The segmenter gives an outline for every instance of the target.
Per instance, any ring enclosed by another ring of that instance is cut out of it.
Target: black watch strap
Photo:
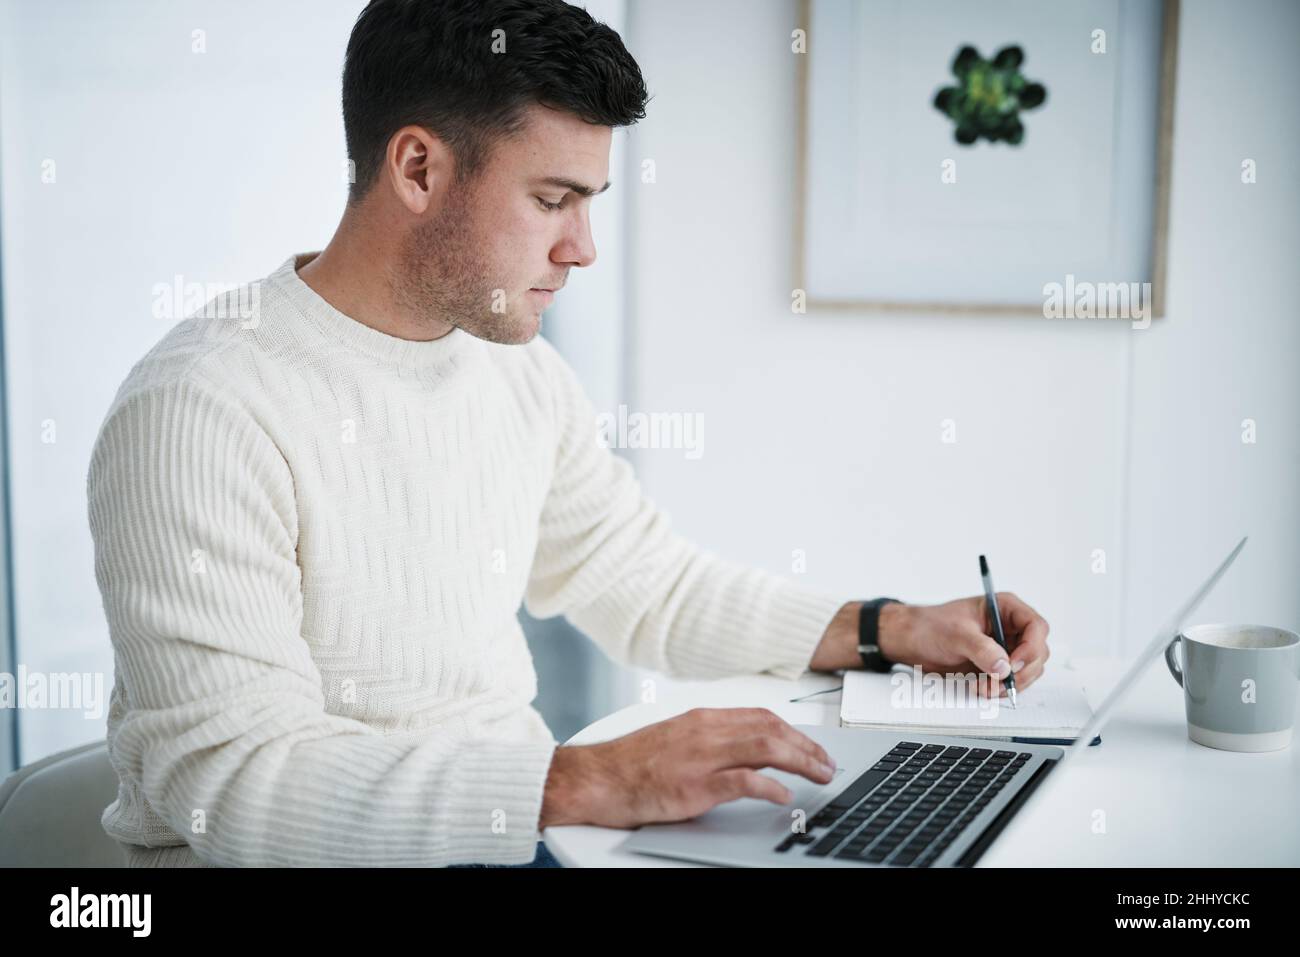
[[[860,610],[858,651],[862,658],[864,669],[877,672],[889,672],[893,663],[881,653],[878,642],[878,627],[880,610],[885,605],[891,603],[901,603],[898,599],[888,598],[877,598],[863,603]]]

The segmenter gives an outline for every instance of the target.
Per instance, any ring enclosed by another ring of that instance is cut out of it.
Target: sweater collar
[[[297,269],[316,256],[318,251],[292,254],[269,278],[308,319],[324,334],[354,350],[382,361],[417,367],[428,367],[443,364],[464,353],[467,345],[474,337],[457,326],[439,339],[423,341],[402,339],[379,331],[341,312],[324,299],[298,275]]]

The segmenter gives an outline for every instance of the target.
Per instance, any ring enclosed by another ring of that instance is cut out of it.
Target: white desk
[[[1159,659],[1151,664],[1101,733],[1102,745],[1090,748],[1056,779],[1051,776],[983,856],[977,866],[1107,866],[1152,867],[1300,866],[1300,730],[1291,747],[1280,751],[1254,754],[1217,751],[1188,740],[1182,692]],[[685,684],[655,703],[630,706],[595,722],[565,743],[579,745],[608,740],[697,707],[767,707],[792,724],[838,726],[840,693],[834,691],[797,704],[788,700],[841,684],[835,675],[812,674],[797,683],[766,675]],[[703,866],[615,850],[631,831],[584,826],[547,827],[542,834],[548,848],[564,866],[635,867]],[[1056,655],[1048,667],[1072,667],[1081,672],[1089,701],[1095,708],[1126,668],[1126,661],[1080,657],[1060,664]]]

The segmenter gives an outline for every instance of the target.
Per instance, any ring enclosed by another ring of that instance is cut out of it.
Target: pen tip
[[[988,568],[985,556],[981,554],[979,557],[981,575],[986,575],[988,572]]]

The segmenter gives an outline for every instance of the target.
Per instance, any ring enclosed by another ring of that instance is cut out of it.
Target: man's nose
[[[565,237],[560,253],[562,261],[566,262],[578,267],[586,267],[595,262],[597,255],[591,231],[588,212],[584,209],[581,216],[576,218],[576,225]]]

